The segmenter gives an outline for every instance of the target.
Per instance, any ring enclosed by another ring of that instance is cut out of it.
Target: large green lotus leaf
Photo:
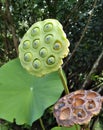
[[[2,118],[12,122],[14,118],[15,119],[16,119],[17,124],[24,124],[22,123],[33,124],[31,123],[41,117],[45,109],[56,102],[60,96],[63,90],[63,86],[58,74],[58,72],[54,72],[43,77],[39,78],[31,75],[23,69],[19,61],[19,59],[15,59],[15,60],[10,61],[6,64],[1,67],[0,70],[0,118]]]

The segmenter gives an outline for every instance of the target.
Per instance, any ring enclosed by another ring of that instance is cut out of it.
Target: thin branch
[[[100,92],[103,88],[103,83],[98,84],[100,85],[95,86],[92,90],[98,89],[97,93],[98,92],[99,94]]]
[[[85,88],[91,85],[93,81],[91,78],[91,77],[93,74],[97,74],[101,72],[103,69],[103,49],[102,51],[98,58],[94,64],[91,70],[87,76],[87,77],[83,84],[82,88]]]
[[[93,13],[93,11],[95,7],[98,0],[95,0],[94,2],[92,11],[87,21],[87,23],[83,31],[81,36],[74,49],[72,52],[72,54],[68,57],[66,61],[63,65],[63,69],[71,59],[75,54],[76,51],[78,47],[83,39],[88,28],[88,26],[91,20]]]

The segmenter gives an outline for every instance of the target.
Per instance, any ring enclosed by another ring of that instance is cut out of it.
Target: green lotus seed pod
[[[41,63],[39,59],[35,59],[33,62],[33,66],[35,69],[39,69],[41,65]]]
[[[46,55],[47,57],[47,50],[44,46],[40,51],[40,55],[43,59]]]
[[[26,40],[28,41],[24,41],[23,45],[23,49],[28,49],[30,46],[30,41]]]
[[[47,60],[47,64],[50,65],[54,64],[55,62],[55,57],[54,56],[50,56]]]
[[[67,56],[69,51],[68,47],[69,47],[70,44],[68,40],[61,24],[57,20],[53,19],[45,19],[47,20],[36,22],[38,23],[33,24],[30,28],[26,33],[21,41],[21,42],[19,45],[19,56],[21,64],[30,74],[41,77],[41,76],[45,75],[54,71],[56,71],[60,68],[63,63],[63,58]]]
[[[24,61],[26,62],[30,62],[32,59],[32,54],[29,52],[27,52],[24,56]]]
[[[33,41],[33,48],[35,48],[35,49],[39,47],[40,43],[40,41],[41,40],[37,39]]]
[[[51,23],[47,23],[44,27],[44,31],[47,32],[52,30],[53,26]]]

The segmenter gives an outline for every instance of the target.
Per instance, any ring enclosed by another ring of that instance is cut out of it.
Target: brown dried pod
[[[100,111],[102,106],[103,98],[101,95],[96,92],[95,92],[91,90],[80,90],[73,92],[63,97],[55,104],[54,109],[54,115],[56,118],[58,124],[60,125],[69,127],[75,124],[81,124],[79,125],[88,124],[93,116],[98,114]]]

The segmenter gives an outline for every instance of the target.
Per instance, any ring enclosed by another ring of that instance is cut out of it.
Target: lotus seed
[[[48,43],[50,43],[52,41],[53,37],[52,35],[47,35],[45,38],[45,42]]]
[[[47,60],[47,64],[50,65],[54,64],[55,62],[55,57],[53,56],[49,57]]]
[[[38,39],[37,39],[33,41],[33,48],[36,48],[34,49],[38,48],[39,44],[40,44],[40,40]]]
[[[95,106],[93,104],[89,104],[88,109],[91,109]]]
[[[29,62],[32,60],[32,54],[29,52],[25,54],[24,57],[24,61]]]
[[[44,31],[47,32],[52,30],[53,26],[51,23],[47,23],[44,27]]]
[[[62,49],[61,48],[61,44],[58,42],[55,43],[53,48],[56,50]]]
[[[41,65],[41,63],[39,59],[35,59],[33,63],[33,67],[36,69],[39,69]]]
[[[82,112],[79,111],[77,115],[79,116],[77,117],[82,117]]]
[[[39,52],[41,57],[44,58],[47,54],[47,49],[43,47],[40,51],[41,52]]]
[[[30,43],[27,39],[27,41],[24,41],[23,46],[24,49],[28,49],[30,47]]]
[[[39,28],[38,27],[34,27],[36,28],[32,29],[31,34],[33,36],[37,35],[39,32]]]
[[[58,106],[59,109],[65,106],[65,103],[60,103]]]

